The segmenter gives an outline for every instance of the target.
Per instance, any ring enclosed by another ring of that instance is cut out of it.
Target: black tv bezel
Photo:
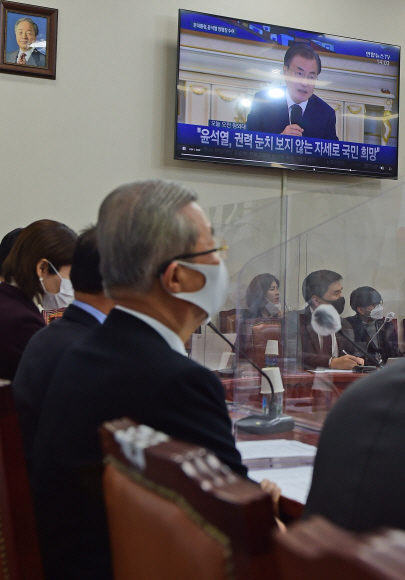
[[[237,18],[230,16],[223,16],[215,14],[183,9],[178,9],[178,24],[176,74],[174,149],[174,159],[184,161],[196,161],[229,165],[262,167],[266,169],[277,169],[308,172],[312,174],[317,173],[324,173],[338,175],[375,178],[376,179],[387,179],[398,180],[399,138],[399,123],[400,115],[399,111],[400,101],[400,72],[401,46],[395,44],[383,43],[373,40],[366,40],[358,38],[347,37],[336,34],[326,33],[322,33],[314,31],[301,29],[293,27],[293,31],[300,31],[308,33],[321,34],[328,36],[335,36],[343,39],[354,40],[397,47],[399,51],[397,86],[398,113],[397,136],[396,174],[387,174],[381,173],[377,174],[366,170],[345,169],[324,167],[305,165],[304,166],[294,163],[280,163],[269,161],[262,161],[250,159],[241,159],[223,158],[199,155],[188,154],[186,155],[177,153],[178,142],[177,137],[178,115],[178,99],[180,64],[181,13],[199,14],[216,18],[230,20],[242,20],[247,21],[247,18]],[[248,21],[267,26],[279,26],[283,28],[289,27],[279,24],[271,24],[260,22],[257,20]]]

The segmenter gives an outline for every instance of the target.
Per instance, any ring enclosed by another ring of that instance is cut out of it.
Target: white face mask
[[[61,276],[52,263],[48,261],[49,265],[50,265],[61,280],[60,287],[59,291],[55,294],[47,291],[45,288],[42,277],[39,278],[41,284],[44,291],[44,295],[42,299],[42,306],[44,310],[49,310],[65,308],[73,301],[74,297],[74,291],[70,279],[62,278]]]
[[[382,305],[378,305],[372,309],[369,314],[370,317],[376,320],[379,320],[383,318],[383,310],[384,310]]]
[[[372,310],[368,310],[364,309],[367,313],[366,316],[368,316],[374,320],[382,320],[380,319],[384,317],[384,308],[380,305],[382,304],[378,304],[378,306],[375,306]]]
[[[226,300],[228,294],[229,284],[229,275],[225,264],[221,259],[219,264],[204,264],[184,262],[177,260],[177,263],[188,268],[199,272],[203,274],[205,278],[205,284],[200,290],[193,292],[169,293],[176,298],[181,299],[196,305],[206,312],[208,316],[204,323],[207,324],[213,315],[219,312]]]

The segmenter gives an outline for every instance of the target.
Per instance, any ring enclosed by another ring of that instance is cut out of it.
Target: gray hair
[[[30,18],[28,17],[21,17],[15,24],[15,33],[19,23],[26,21],[30,23],[33,26],[35,35],[37,38],[39,31],[37,24]]]
[[[180,213],[181,209],[198,198],[196,194],[180,184],[161,180],[151,180],[132,183],[119,187],[107,196],[100,208],[97,228],[98,242],[101,261],[100,268],[104,283],[104,287],[108,290],[114,287],[129,287],[138,293],[145,293],[151,288],[162,263],[178,255],[192,252],[199,236],[198,228],[185,216]]]

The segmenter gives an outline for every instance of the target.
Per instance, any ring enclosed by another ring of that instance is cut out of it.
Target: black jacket
[[[103,325],[91,331],[84,340],[65,355],[54,374],[43,408],[33,453],[33,481],[34,499],[47,580],[98,580],[111,579],[108,534],[101,489],[102,455],[97,430],[103,422],[126,416],[185,441],[201,445],[211,450],[234,470],[245,477],[248,472],[242,463],[233,438],[222,385],[212,372],[173,350],[161,336],[147,324],[130,314],[114,308]]]
[[[350,386],[336,403],[327,418],[322,431],[316,457],[312,483],[304,515],[320,514],[340,526],[357,532],[367,531],[383,526],[405,529],[405,504],[404,499],[405,477],[405,464],[403,460],[403,444],[405,428],[405,361],[400,361],[385,369],[374,372]]]
[[[354,331],[355,341],[365,348],[369,352],[374,355],[379,352],[382,358],[382,362],[386,364],[387,358],[403,356],[398,347],[398,338],[394,323],[391,320],[383,325],[384,320],[376,320],[376,331],[383,326],[381,330],[374,341],[370,343],[370,337],[358,313],[356,315],[345,318],[351,325]],[[372,361],[367,359],[364,363],[370,365],[374,364]],[[374,344],[378,340],[378,347]]]
[[[12,385],[14,398],[17,406],[23,438],[25,454],[30,468],[33,441],[37,430],[39,418],[44,399],[54,372],[62,357],[70,347],[76,344],[88,333],[90,329],[96,327],[100,324],[94,316],[74,305],[70,305],[65,311],[62,317],[36,333],[29,342],[22,356]]]
[[[286,97],[285,96],[280,99],[273,99],[268,96],[268,89],[255,94],[251,109],[247,119],[247,130],[277,134],[281,134],[290,123]],[[303,134],[303,138],[307,137],[331,140],[338,140],[336,132],[336,118],[335,111],[324,101],[315,95],[312,95],[309,99],[304,113],[302,119],[301,125],[304,130]]]

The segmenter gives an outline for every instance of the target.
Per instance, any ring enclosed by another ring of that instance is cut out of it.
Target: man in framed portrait
[[[32,19],[27,16],[23,16],[16,21],[14,29],[17,43],[19,47],[18,49],[11,52],[7,52],[5,62],[29,66],[46,67],[46,59],[45,55],[35,48],[32,45],[36,42],[38,34],[38,26]]]

